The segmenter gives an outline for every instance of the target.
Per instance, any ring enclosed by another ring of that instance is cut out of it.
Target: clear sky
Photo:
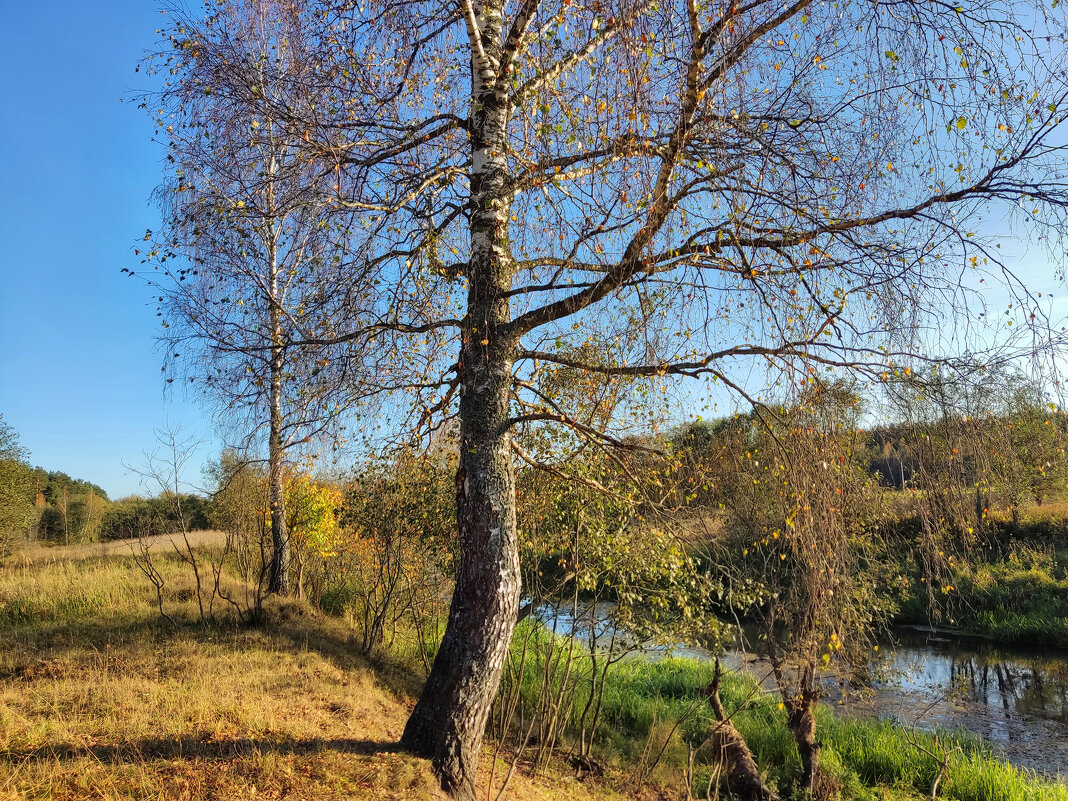
[[[62,0],[58,2],[0,2],[0,120],[0,411],[29,451],[31,463],[94,481],[114,498],[139,490],[139,480],[122,466],[142,463],[144,451],[153,449],[153,429],[171,421],[204,435],[209,428],[206,418],[184,397],[165,398],[160,372],[161,355],[155,351],[156,317],[146,286],[119,272],[124,267],[136,268],[133,244],[156,221],[150,195],[162,172],[162,150],[152,142],[149,118],[128,99],[135,90],[147,88],[151,79],[133,70],[153,43],[164,20],[151,0]],[[214,448],[209,443],[194,461],[198,467]],[[200,480],[196,470],[187,478]]]
[[[0,3],[0,122],[0,411],[29,451],[31,463],[97,482],[114,498],[140,490],[139,479],[123,467],[142,463],[144,452],[154,449],[154,429],[170,422],[205,440],[187,480],[199,481],[199,466],[219,449],[206,415],[179,392],[166,398],[154,337],[159,329],[147,287],[119,271],[140,266],[132,247],[156,221],[150,195],[162,173],[162,149],[151,141],[150,118],[130,100],[134,92],[151,87],[151,79],[134,67],[153,45],[164,21],[154,0],[61,1]],[[1033,288],[1064,295],[1040,247],[1027,252],[1019,242],[1006,248],[1016,256],[1009,260]],[[700,409],[705,416],[728,412],[728,408]],[[1005,300],[991,299],[995,311]]]

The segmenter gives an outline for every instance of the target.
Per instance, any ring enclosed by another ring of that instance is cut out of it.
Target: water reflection
[[[884,655],[872,663],[872,692],[844,698],[845,707],[860,714],[892,715],[904,723],[929,728],[941,726],[966,728],[994,744],[998,752],[1013,763],[1048,773],[1068,773],[1068,655],[1027,648],[1008,648],[977,640],[941,636],[934,632],[914,629],[896,632],[895,642],[883,648]]]
[[[924,639],[919,633],[909,632],[901,639],[890,659],[890,672],[899,676],[898,685],[910,689],[941,688],[966,700],[1001,709],[1006,712],[1056,721],[1068,727],[1068,659],[1040,652],[1030,653],[1020,650],[1006,652],[988,644],[975,643],[968,647],[961,642],[935,636]]]
[[[893,717],[902,723],[927,728],[964,728],[991,742],[1000,757],[1022,767],[1068,779],[1068,653],[1035,648],[999,646],[983,640],[947,635],[918,627],[898,630],[880,648],[870,667],[868,680],[843,692],[836,686],[828,686],[828,700],[848,714],[875,717]],[[613,627],[611,603],[580,608],[575,616],[570,609],[542,607],[537,615],[560,635],[575,630],[584,641],[589,639],[591,629],[602,643]],[[727,666],[767,677],[768,667],[756,653],[736,651],[724,658]],[[652,654],[678,653],[708,659],[710,654],[697,648],[650,649]]]

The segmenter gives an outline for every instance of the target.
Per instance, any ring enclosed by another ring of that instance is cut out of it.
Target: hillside
[[[0,763],[0,793],[7,799],[79,799],[428,799],[441,797],[427,762],[394,750],[417,687],[411,674],[401,666],[371,666],[352,654],[347,626],[298,603],[272,607],[268,624],[254,630],[198,624],[191,583],[176,562],[163,562],[168,608],[180,623],[175,627],[155,614],[153,589],[130,558],[114,558],[9,566],[0,574],[0,742],[5,743]],[[509,787],[509,799],[610,798],[613,794],[556,777],[532,779],[516,774]]]

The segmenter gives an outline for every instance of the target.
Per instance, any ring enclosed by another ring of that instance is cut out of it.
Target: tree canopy
[[[158,65],[167,83],[163,102],[148,101],[175,159],[173,193],[187,192],[182,137],[204,124],[204,99],[240,110],[239,146],[266,127],[286,141],[292,163],[322,180],[336,221],[324,272],[293,265],[294,276],[340,288],[342,303],[309,317],[287,312],[286,342],[374,355],[373,369],[359,372],[362,394],[392,393],[399,411],[381,424],[400,433],[458,418],[457,520],[460,555],[450,621],[424,693],[403,736],[405,746],[434,758],[447,789],[471,796],[480,742],[520,598],[513,457],[543,467],[553,454],[524,454],[515,438],[544,427],[563,427],[593,450],[623,446],[612,416],[631,390],[678,377],[707,377],[751,399],[770,368],[802,384],[817,370],[845,369],[880,378],[967,346],[973,281],[994,275],[1037,317],[1037,303],[1001,264],[985,217],[1000,215],[1059,237],[1068,203],[1060,135],[1066,92],[1063,10],[1005,2],[971,6],[902,0],[704,2],[685,0],[467,0],[445,5],[417,0],[283,2],[234,0],[208,6],[203,15],[177,13]],[[197,258],[198,235],[171,221],[146,259],[159,268],[167,260]],[[248,54],[249,18],[263,47]],[[299,42],[300,70],[290,69],[289,49]]]

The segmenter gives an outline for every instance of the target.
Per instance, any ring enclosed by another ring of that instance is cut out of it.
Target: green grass
[[[996,641],[1068,648],[1068,497],[1049,498],[1042,505],[1028,504],[1021,508],[1019,525],[1013,525],[1008,509],[1002,504],[993,507],[975,540],[943,543],[951,566],[942,580],[944,593],[936,591],[936,609],[930,608],[926,587],[917,568],[919,556],[908,544],[916,542],[922,528],[913,503],[914,493],[887,491],[880,502],[885,506],[887,534],[903,545],[897,551],[896,571],[910,579],[912,592],[902,600],[893,620],[900,624],[925,624],[934,621]]]
[[[1068,568],[1060,553],[1051,548],[1016,544],[998,558],[986,560],[976,556],[956,569],[951,603],[954,614],[954,624],[1001,642],[1051,644],[1068,647]]]
[[[19,567],[6,571],[0,579],[0,627],[9,628],[28,625],[36,626],[113,612],[122,616],[143,597],[147,603],[148,596],[134,589],[139,572],[131,561],[98,563],[90,571],[83,565],[73,562],[59,562],[44,570],[33,567]],[[93,576],[91,581],[86,580],[87,575]]]
[[[833,750],[842,764],[867,785],[882,784],[913,789],[921,792],[928,791],[938,771],[937,763],[910,743],[906,732],[887,721],[869,721],[823,715],[821,719],[822,737],[827,747]],[[940,789],[940,797],[962,801],[1059,801],[1068,798],[1068,786],[1039,779],[996,758],[989,747],[973,736],[960,732],[939,732],[939,743],[951,753],[947,773]],[[931,732],[918,732],[913,736],[929,751],[940,753]]]
[[[713,664],[692,658],[676,657],[651,660],[638,655],[625,658],[609,671],[599,738],[601,753],[624,761],[636,759],[650,734],[661,738],[674,729],[673,740],[664,751],[664,772],[679,775],[687,757],[686,741],[700,742],[714,718],[703,691],[713,680]],[[819,710],[819,737],[824,746],[821,758],[825,770],[837,779],[843,800],[914,799],[928,795],[939,764],[909,741],[910,734],[925,749],[938,754],[933,732],[910,733],[888,721],[862,720],[838,715],[825,707]],[[1054,783],[998,760],[988,745],[966,732],[941,732],[937,734],[939,743],[951,753],[947,776],[942,780],[939,797],[955,801],[1068,801],[1068,785]],[[777,698],[761,690],[750,675],[732,673],[724,676],[720,695],[727,711],[738,710],[733,718],[769,781],[788,797],[800,771],[800,759]],[[522,693],[529,703],[536,699],[543,665],[528,654]],[[581,663],[571,672],[580,685],[588,679],[588,669]],[[551,634],[531,631],[532,641],[545,646]],[[697,772],[695,786],[702,791],[707,783],[707,772]],[[580,710],[585,696],[579,688],[574,709]],[[517,637],[514,649],[523,641]]]
[[[1007,524],[994,529],[990,536],[994,539],[986,546],[958,554],[943,582],[946,586],[938,596],[938,619],[940,623],[998,642],[1053,646],[1068,649],[1068,548],[1060,544],[1065,537],[1064,522],[1058,520],[1055,532],[1037,536],[1033,525],[1028,525],[1024,533],[1015,533]],[[893,620],[900,624],[924,624],[932,621],[925,585],[915,571],[914,556],[902,550],[897,571],[912,578],[912,593],[904,599]]]

